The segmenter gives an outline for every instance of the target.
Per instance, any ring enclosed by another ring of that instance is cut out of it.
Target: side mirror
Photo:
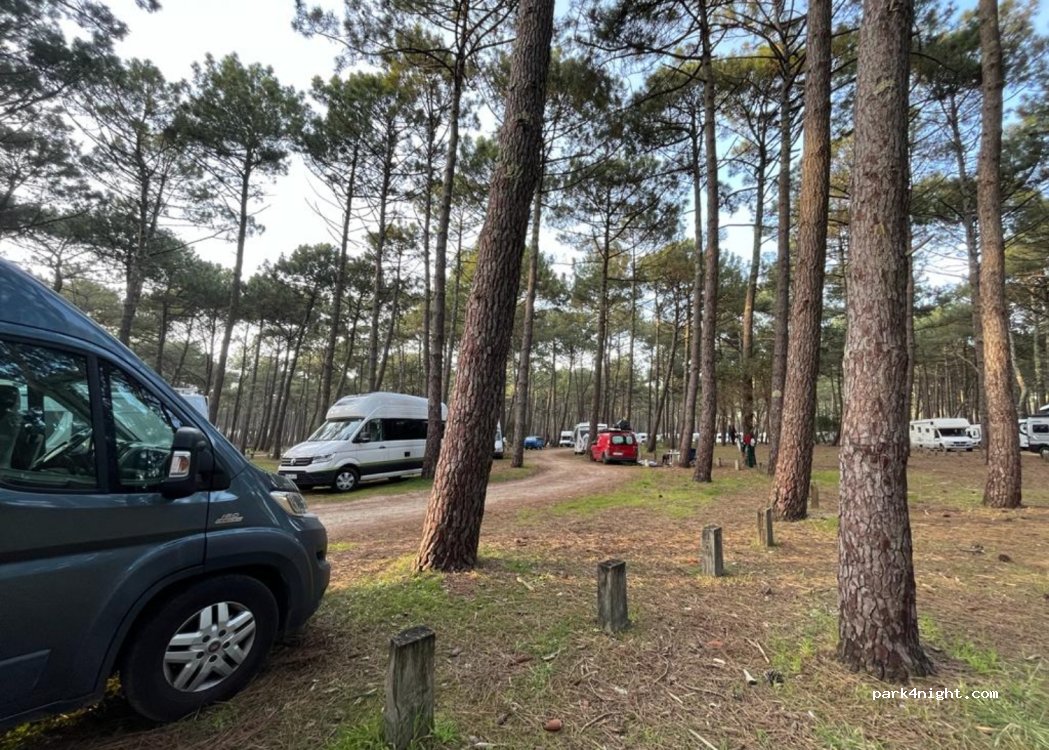
[[[356,438],[355,442],[360,443],[367,443],[371,442],[371,437],[367,434],[361,434]]]
[[[183,426],[176,431],[172,444],[170,461],[168,467],[168,474],[161,484],[161,494],[168,499],[177,499],[194,494],[198,489],[198,476],[203,473],[210,473],[214,467],[214,460],[209,441],[198,428]]]

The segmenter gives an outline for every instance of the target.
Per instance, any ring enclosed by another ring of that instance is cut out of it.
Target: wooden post
[[[386,700],[384,712],[384,733],[386,744],[397,750],[405,750],[412,743],[432,733],[434,722],[434,674],[435,632],[424,625],[405,630],[391,638],[386,684]]]
[[[815,509],[819,509],[820,505],[820,499],[818,487],[814,482],[810,483],[809,504],[810,508]]]
[[[704,574],[710,576],[719,577],[724,575],[722,543],[722,529],[717,526],[710,525],[703,528],[702,533],[701,558],[701,567]]]
[[[629,625],[627,603],[626,562],[612,559],[601,562],[598,566],[598,621],[601,628],[609,633],[615,633],[626,629]]]
[[[740,460],[736,458],[735,463],[735,469],[736,471],[740,471],[741,467],[740,466]]]
[[[722,467],[722,459],[721,457],[717,457],[717,467],[720,468]]]
[[[773,509],[769,507],[757,510],[758,532],[758,537],[760,545],[764,547],[770,547],[774,546],[773,528]]]

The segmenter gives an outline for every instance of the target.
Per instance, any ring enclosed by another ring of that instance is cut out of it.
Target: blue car
[[[545,446],[545,441],[543,437],[535,435],[531,436],[527,436],[524,440],[524,449],[542,450]]]

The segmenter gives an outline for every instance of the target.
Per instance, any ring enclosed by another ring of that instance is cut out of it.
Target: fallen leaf
[[[544,725],[544,729],[549,732],[559,732],[563,727],[563,722],[559,719],[553,718],[546,721]]]

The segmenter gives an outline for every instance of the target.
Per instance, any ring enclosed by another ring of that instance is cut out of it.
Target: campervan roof
[[[337,400],[327,412],[326,419],[333,420],[355,418],[364,418],[381,409],[383,416],[420,419],[427,419],[427,399],[421,397],[389,392],[375,392],[373,393],[349,395]],[[442,419],[447,419],[447,408],[443,403],[441,409]]]

